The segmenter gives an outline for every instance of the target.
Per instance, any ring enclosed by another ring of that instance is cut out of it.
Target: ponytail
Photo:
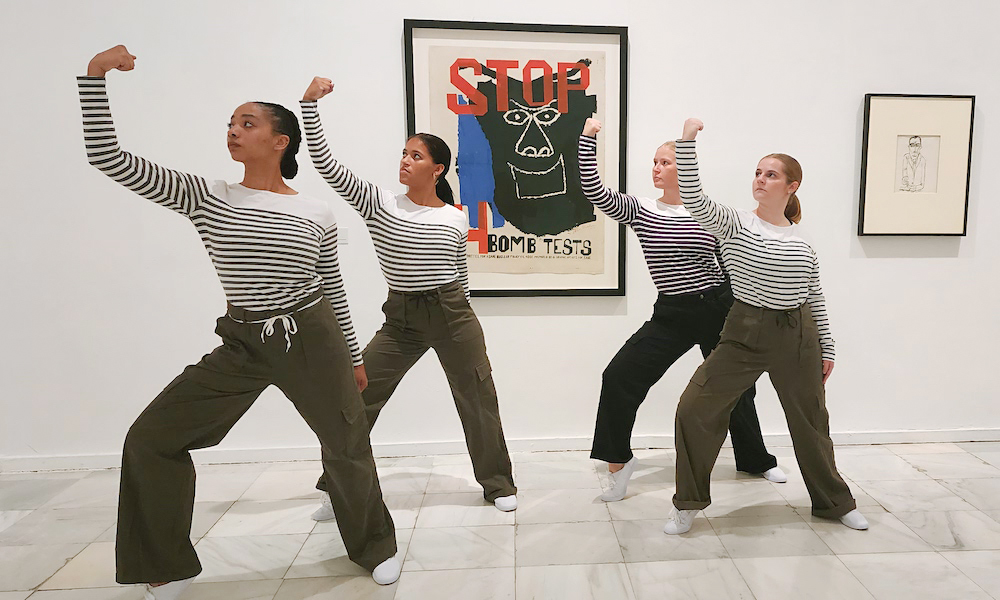
[[[282,155],[280,163],[281,176],[286,179],[292,179],[297,175],[298,167],[296,156],[301,142],[301,133],[298,121],[294,113],[281,105],[267,102],[255,102],[271,115],[271,124],[274,131],[279,134],[288,136],[289,142]]]
[[[801,186],[802,176],[802,171],[801,166],[796,159],[786,154],[778,153],[774,153],[763,158],[773,158],[778,160],[782,163],[785,177],[787,182],[798,182]],[[800,222],[802,215],[800,202],[796,194],[793,192],[790,196],[783,213],[786,218],[792,223],[796,224]]]
[[[795,193],[792,193],[784,210],[784,216],[791,222],[795,224],[799,223],[802,216],[800,203]]]
[[[446,203],[454,206],[455,202],[454,195],[450,185],[444,176],[447,170],[447,168],[438,179],[435,185],[435,193],[439,199]]]
[[[454,194],[449,183],[446,181],[446,176],[450,167],[451,157],[451,151],[446,142],[437,136],[427,133],[418,133],[411,136],[407,139],[417,138],[425,145],[431,158],[435,164],[443,165],[444,169],[438,178],[435,184],[435,192],[438,198],[444,202],[454,206],[455,202]]]

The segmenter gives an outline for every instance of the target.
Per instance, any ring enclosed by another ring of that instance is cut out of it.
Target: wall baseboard
[[[1000,429],[957,429],[953,430],[925,430],[850,432],[835,433],[831,436],[836,445],[869,445],[907,443],[982,442],[1000,441]],[[121,454],[96,454],[91,455],[13,456],[0,458],[0,473],[46,471],[110,469],[121,467]],[[206,449],[192,452],[195,464],[215,464],[319,460],[319,445],[306,447],[243,449]],[[422,456],[426,455],[463,454],[467,452],[464,440],[444,442],[423,442],[372,445],[375,457]],[[562,438],[508,439],[508,448],[510,452],[589,451],[592,442],[590,437],[566,437]],[[632,448],[674,448],[673,435],[642,435],[633,437]],[[792,444],[788,434],[770,434],[763,436],[768,447],[788,447]]]

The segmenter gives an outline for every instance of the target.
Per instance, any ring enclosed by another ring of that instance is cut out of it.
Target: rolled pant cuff
[[[518,489],[514,486],[510,486],[510,487],[489,493],[484,493],[484,497],[486,501],[491,502],[495,501],[497,498],[509,496],[516,495]]]
[[[851,511],[856,509],[857,507],[855,499],[851,498],[850,501],[838,506],[831,508],[821,509],[813,507],[811,511],[812,515],[823,518],[838,519]]]
[[[673,505],[679,510],[702,510],[711,504],[711,500],[705,501],[696,501],[678,500],[675,494],[673,498]]]

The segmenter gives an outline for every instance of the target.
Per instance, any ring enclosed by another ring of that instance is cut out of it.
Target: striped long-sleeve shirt
[[[301,101],[306,141],[315,167],[328,184],[351,204],[363,218],[370,232],[382,271],[390,289],[401,292],[427,291],[458,280],[469,298],[469,287],[466,248],[468,233],[468,216],[454,206],[429,207],[415,204],[404,195],[396,195],[359,178],[332,157],[325,138],[316,102]]]
[[[725,276],[717,260],[717,239],[694,220],[684,206],[674,206],[613,191],[603,186],[597,167],[597,139],[587,136],[579,136],[579,159],[582,188],[585,195],[596,207],[609,217],[632,228],[639,240],[649,270],[658,292],[665,295],[674,295],[698,292],[718,286],[724,282]]]
[[[120,149],[111,113],[104,77],[77,77],[83,115],[84,137],[89,162],[103,173],[132,191],[189,219],[195,226],[216,270],[229,303],[248,310],[265,311],[289,309],[320,290],[331,304],[347,342],[355,366],[362,364],[361,351],[354,332],[338,261],[336,220],[327,202],[301,195],[284,195],[200,177],[165,168]]]
[[[779,310],[789,310],[808,303],[818,329],[823,358],[832,361],[835,357],[834,344],[820,282],[818,258],[814,250],[799,234],[798,225],[776,226],[762,220],[753,213],[718,204],[707,197],[702,190],[694,141],[677,141],[676,155],[681,197],[693,218],[720,240],[723,262],[731,278],[734,297],[748,305]]]

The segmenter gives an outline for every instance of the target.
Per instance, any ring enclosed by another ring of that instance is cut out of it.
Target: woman
[[[729,283],[717,260],[717,241],[695,222],[681,203],[672,141],[662,145],[653,156],[653,186],[663,191],[660,199],[639,198],[613,191],[603,186],[597,168],[597,135],[603,125],[596,119],[588,119],[578,143],[583,192],[593,204],[611,218],[632,228],[638,238],[659,295],[653,308],[653,316],[621,348],[604,372],[591,458],[609,462],[610,485],[600,498],[608,502],[622,500],[637,462],[629,445],[637,411],[650,389],[674,362],[697,344],[705,358],[718,343],[720,330],[733,301]],[[770,481],[784,482],[788,479],[764,446],[754,405],[755,389],[752,380],[732,411],[729,424],[738,470],[762,475]]]
[[[453,195],[445,176],[452,156],[443,140],[429,134],[416,134],[407,140],[399,166],[399,182],[407,187],[406,195],[398,195],[361,180],[334,159],[329,152],[318,113],[317,101],[333,90],[331,80],[317,77],[311,82],[301,102],[306,139],[314,165],[325,180],[359,212],[368,227],[390,292],[383,309],[387,320],[363,352],[369,384],[363,393],[369,426],[374,425],[380,411],[408,370],[430,348],[434,349],[444,369],[461,419],[476,479],[483,486],[485,499],[502,511],[513,511],[517,506],[511,464],[501,426],[500,415],[482,328],[470,305],[466,253],[468,222],[465,212],[455,208]],[[312,517],[320,521],[334,516],[324,505]],[[323,489],[323,478],[317,487]]]
[[[811,498],[813,516],[839,519],[850,528],[867,529],[869,524],[859,511],[848,487],[836,469],[823,388],[834,367],[834,347],[820,283],[816,252],[799,236],[800,205],[796,194],[802,179],[801,167],[791,156],[771,153],[759,162],[751,189],[758,206],[752,213],[716,204],[702,193],[694,141],[704,124],[691,118],[684,125],[682,140],[677,142],[677,167],[682,201],[695,220],[720,240],[723,260],[733,282],[735,302],[721,334],[721,342],[693,376],[679,403],[675,422],[677,446],[675,511],[663,530],[670,535],[689,531],[696,513],[710,504],[710,474],[725,436],[725,417],[743,389],[767,371],[783,408],[801,473]]]
[[[108,70],[132,70],[135,58],[121,45],[96,55],[88,66],[88,77],[78,77],[89,163],[129,189],[190,219],[198,230],[223,285],[228,302],[227,314],[218,319],[216,331],[224,344],[188,368],[158,395],[131,427],[124,445],[117,536],[117,581],[124,584],[146,583],[146,600],[177,599],[202,568],[189,538],[194,498],[195,474],[189,450],[217,445],[262,392],[272,383],[284,392],[321,441],[324,465],[340,528],[350,559],[370,571],[379,584],[393,583],[400,573],[393,523],[381,497],[362,402],[351,363],[363,378],[363,368],[348,311],[337,258],[337,227],[328,204],[298,194],[283,181],[297,174],[295,155],[301,139],[296,116],[282,106],[249,102],[238,107],[230,120],[227,138],[232,159],[244,164],[245,176],[240,184],[228,184],[166,169],[119,149],[103,79]]]

